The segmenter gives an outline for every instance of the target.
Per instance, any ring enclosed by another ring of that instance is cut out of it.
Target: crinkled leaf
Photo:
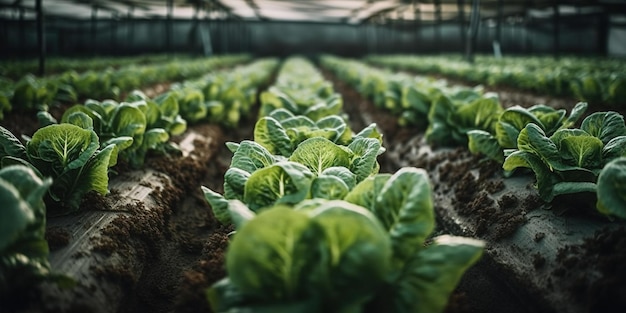
[[[435,221],[431,186],[427,174],[424,170],[410,167],[405,167],[396,172],[385,184],[376,198],[375,209],[374,213],[388,232],[392,241],[393,250],[395,259],[401,262],[406,261],[415,249],[419,249],[434,228]]]
[[[596,206],[599,212],[606,215],[616,216],[622,219],[626,219],[626,158],[622,157],[609,162],[603,169],[598,177],[597,188],[597,202]]]
[[[25,146],[20,142],[18,138],[13,135],[9,130],[1,126],[0,127],[0,160],[6,156],[11,156],[17,158],[27,160],[27,155]]]
[[[64,172],[61,176],[56,177],[50,191],[54,195],[64,203],[67,208],[71,211],[78,209],[83,196],[90,191],[94,191],[104,196],[108,191],[108,169],[111,165],[111,160],[116,159],[113,154],[118,150],[115,145],[111,144],[100,151],[96,152],[83,167]]]
[[[83,114],[87,115],[92,120],[93,130],[97,132],[97,133],[101,133],[106,122],[104,122],[103,117],[98,111],[94,111],[92,107],[88,107],[86,103],[85,105],[75,105],[64,111],[64,113],[61,119],[61,123],[69,123],[74,124],[83,128],[83,126],[85,123],[83,117],[79,117]],[[98,106],[92,105],[94,106],[99,108]]]
[[[603,148],[602,156],[604,163],[608,163],[614,159],[621,157],[626,157],[626,136],[618,136],[609,141]]]
[[[239,145],[232,158],[230,167],[235,167],[243,170],[249,173],[252,173],[259,169],[269,166],[275,162],[274,156],[264,147],[254,141],[244,140]]]
[[[280,122],[271,117],[262,117],[257,122],[254,129],[254,141],[266,148],[271,154],[277,154],[285,156],[289,156],[293,150],[291,139],[289,137]]]
[[[532,169],[535,174],[540,197],[547,202],[551,202],[554,197],[553,190],[554,185],[559,182],[555,175],[541,159],[541,158],[532,152],[522,151],[516,151],[506,157],[502,167],[506,171],[512,171],[519,167],[524,167]]]
[[[428,142],[432,143],[445,145],[450,143],[452,136],[452,132],[451,125],[449,125],[449,121],[450,117],[456,109],[450,98],[444,95],[439,95],[432,103],[428,116],[429,124],[425,135]]]
[[[0,211],[0,252],[3,252],[4,249],[16,241],[16,240],[29,224],[35,220],[34,214],[26,200],[22,198],[19,191],[14,187],[12,183],[0,177],[0,201],[3,205],[2,211]]]
[[[517,142],[520,131],[525,128],[526,124],[533,123],[542,127],[542,122],[538,119],[526,109],[518,106],[513,107],[509,108],[502,113],[496,125],[496,137],[503,148],[517,148]]]
[[[65,123],[69,123],[78,126],[84,129],[94,129],[94,122],[92,118],[87,114],[83,112],[78,111],[71,114],[67,115]]]
[[[365,208],[372,212],[376,212],[376,200],[380,191],[392,175],[387,173],[382,174],[377,174],[368,177],[356,185],[344,198],[344,200]]]
[[[309,192],[313,178],[313,174],[304,165],[294,162],[286,161],[282,161],[256,171],[249,177],[245,184],[243,202],[247,204],[252,210],[256,211],[264,207],[277,203],[283,203],[294,204],[306,198]]]
[[[154,99],[158,106],[159,111],[162,118],[165,118],[171,120],[175,120],[179,115],[179,111],[180,111],[178,102],[174,94],[166,93],[162,97],[158,97]]]
[[[468,147],[471,152],[475,154],[482,154],[493,160],[503,164],[504,159],[504,155],[503,150],[500,146],[497,139],[493,135],[488,132],[481,130],[472,130],[467,133],[469,141],[468,143]]]
[[[227,148],[228,148],[230,152],[234,154],[236,152],[240,145],[239,143],[231,142],[226,142],[225,144]]]
[[[169,139],[169,135],[167,131],[161,128],[153,128],[145,132],[143,138],[143,142],[142,142],[144,149],[155,149],[161,144],[166,143]]]
[[[294,128],[305,128],[303,129],[312,128],[316,128],[316,125],[314,121],[309,118],[305,116],[299,115],[297,115],[280,121],[280,123],[285,129]]]
[[[343,106],[343,101],[341,95],[336,94],[320,102],[307,108],[302,114],[310,118],[314,121],[317,121],[323,118],[332,115],[340,114]]]
[[[293,113],[298,113],[298,106],[286,95],[275,88],[270,88],[268,91],[261,93],[260,98],[261,106],[259,116],[267,116],[273,111],[277,109],[283,108]]]
[[[379,140],[372,138],[356,137],[348,147],[353,153],[352,160],[349,167],[352,172],[356,174],[357,183],[361,181],[367,177],[378,172],[377,161],[376,157],[378,156],[381,146]]]
[[[350,153],[340,146],[327,139],[319,137],[315,137],[303,141],[296,149],[289,158],[290,161],[297,162],[306,166],[315,174],[320,174],[327,168],[337,166],[350,167]]]
[[[231,216],[228,210],[228,206],[229,204],[228,200],[218,193],[213,191],[205,186],[201,186],[201,190],[202,190],[205,198],[211,207],[213,214],[218,220],[221,224],[227,225],[231,223]]]
[[[32,160],[33,158],[45,161],[50,169],[59,173],[66,168],[73,169],[77,169],[83,167],[96,151],[99,147],[98,137],[94,131],[83,129],[75,125],[69,124],[56,124],[41,128],[35,132],[32,138],[27,145],[27,152]],[[45,172],[46,165],[37,162],[36,167],[40,169],[45,174],[50,175],[47,168]]]
[[[481,241],[467,238],[455,237],[444,235],[436,238],[433,244],[424,249],[417,251],[406,264],[402,273],[394,286],[394,292],[393,303],[390,310],[394,312],[429,312],[433,313],[442,312],[445,308],[452,292],[456,287],[462,276],[468,268],[478,261],[482,254],[485,244]]]
[[[620,114],[615,112],[610,111],[608,112],[597,112],[590,115],[584,119],[581,125],[581,129],[593,136],[598,137],[605,145],[612,139],[619,136],[626,136],[626,126],[624,121],[624,117]]]
[[[322,254],[320,271],[309,274],[313,282],[313,286],[331,298],[329,307],[346,307],[369,298],[383,283],[391,268],[391,245],[386,232],[374,215],[366,209],[344,201],[336,200],[326,202],[316,209],[310,212],[310,216],[323,232],[323,239],[320,243],[322,250]]]
[[[128,136],[135,137],[145,133],[147,125],[147,121],[143,112],[137,107],[127,104],[121,104],[114,112],[110,123],[113,131],[116,136]]]
[[[478,129],[487,131],[491,133],[495,131],[495,124],[497,121],[502,110],[498,100],[494,98],[483,97],[475,100],[466,105],[459,107],[456,113],[454,115],[459,124],[450,126],[457,128],[462,132],[466,132],[469,130]]]
[[[602,155],[603,143],[598,139],[581,130],[575,129],[561,129],[554,134],[550,139],[554,142],[558,149],[561,159],[573,166],[590,169],[597,168],[602,166]]]
[[[340,117],[335,115],[331,115],[321,119],[316,122],[316,126],[321,129],[328,131],[331,131],[333,135],[329,136],[328,139],[334,142],[337,142],[348,128],[345,121]]]
[[[320,174],[313,181],[311,187],[311,197],[316,198],[321,198],[331,200],[335,200],[342,199],[349,191],[349,189],[345,182],[340,178],[335,176],[330,175]]]
[[[20,198],[26,202],[34,214],[36,219],[41,220],[45,219],[45,205],[42,200],[43,197],[52,183],[52,180],[48,178],[42,179],[36,171],[30,167],[18,165],[12,165],[0,169],[0,179],[4,179],[16,189],[19,194]]]
[[[243,200],[243,196],[245,188],[245,185],[251,174],[244,170],[234,167],[230,167],[226,172],[224,176],[224,183],[225,191],[224,196],[228,199],[234,199]]]
[[[58,122],[49,112],[45,111],[39,111],[38,113],[37,111],[37,116],[39,127],[43,127],[58,123]]]
[[[342,180],[347,186],[350,190],[354,188],[356,184],[356,175],[353,173],[348,169],[344,167],[332,167],[325,169],[321,174],[335,176]]]
[[[230,215],[230,219],[231,219],[236,229],[240,229],[242,227],[257,215],[239,200],[228,200],[228,211]]]
[[[280,108],[273,111],[269,114],[269,116],[275,119],[280,122],[281,122],[287,119],[294,117],[294,114],[290,111],[286,109],[282,108]]]
[[[376,123],[372,123],[366,127],[358,133],[354,135],[355,140],[358,137],[371,138],[373,138],[378,139],[382,146],[382,139],[383,135],[378,131],[377,125]]]
[[[562,124],[560,128],[562,129],[564,128],[568,128],[574,126],[582,116],[587,109],[589,105],[585,102],[580,102],[575,105],[575,106],[571,111],[569,116],[568,117]]]
[[[541,125],[546,134],[551,134],[561,127],[562,123],[565,118],[566,110],[562,109],[556,109],[542,104],[538,104],[529,108],[528,111],[531,113],[541,121]]]
[[[551,171],[553,168],[560,169],[565,167],[561,162],[560,154],[554,142],[547,137],[542,129],[537,125],[533,123],[529,123],[519,134],[517,146],[519,150],[529,152],[534,154],[539,158],[548,166]]]
[[[230,243],[226,259],[226,265],[231,283],[247,295],[273,302],[280,300],[290,300],[302,294],[307,286],[304,281],[315,251],[314,247],[307,243],[306,236],[307,231],[311,226],[311,220],[303,211],[296,211],[284,206],[276,206],[262,212],[246,223],[239,229]]]

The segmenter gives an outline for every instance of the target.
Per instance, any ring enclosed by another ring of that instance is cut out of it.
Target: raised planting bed
[[[43,225],[45,232],[45,268],[49,262],[51,275],[47,276],[48,282],[24,281],[25,289],[3,291],[0,298],[2,312],[67,312],[170,312],[177,306],[183,273],[203,254],[203,244],[222,240],[230,230],[217,224],[200,190],[202,184],[216,189],[223,184],[223,177],[226,166],[218,160],[224,149],[226,140],[239,140],[247,133],[232,127],[224,134],[225,127],[207,123],[208,116],[197,116],[194,125],[170,134],[167,144],[179,148],[178,153],[164,154],[162,150],[151,150],[139,159],[124,155],[111,170],[105,197],[94,192],[85,194],[80,202],[68,212],[68,207],[53,201],[46,203]],[[192,92],[201,96],[205,88],[210,91],[210,98],[191,104],[180,100],[179,106],[208,113],[206,106],[222,109],[223,119],[212,111],[211,117],[224,124],[233,123],[251,124],[250,114],[257,115],[253,105],[256,101],[257,89],[270,82],[277,61],[269,60],[204,77],[206,81],[197,80],[184,83],[186,90],[170,91],[183,100],[190,100],[185,96]],[[37,136],[38,123],[33,114],[8,121],[6,127],[16,135]],[[129,95],[141,105],[150,100],[142,93],[136,91]],[[60,107],[47,114],[59,121],[68,108]],[[169,115],[178,114],[168,93],[160,99],[168,102]],[[111,108],[129,107],[135,104],[105,101]],[[89,101],[90,108],[98,109],[103,102]],[[55,129],[71,129],[69,124],[54,125]],[[6,287],[5,274],[3,266],[1,286]],[[67,288],[68,278],[74,282],[74,287]],[[102,119],[98,125],[109,125],[108,120]],[[77,105],[71,109],[89,112]],[[186,125],[179,117],[171,119]],[[60,212],[66,215],[53,215]],[[52,180],[43,180],[49,184]]]
[[[155,260],[161,258],[168,242],[183,237],[172,228],[172,221],[179,219],[181,215],[188,214],[182,207],[188,196],[209,172],[207,165],[223,143],[223,135],[221,129],[215,126],[194,127],[177,139],[185,155],[178,158],[151,158],[143,170],[125,170],[119,167],[120,173],[110,183],[111,193],[105,197],[93,194],[84,199],[80,209],[84,212],[67,216],[49,217],[46,235],[52,250],[49,257],[52,271],[70,276],[76,281],[76,287],[65,289],[51,283],[42,284],[29,296],[33,298],[26,302],[16,300],[13,304],[18,311],[71,312],[117,312],[136,287],[146,266]],[[193,219],[185,221],[190,229],[198,227],[211,231],[210,221]]]
[[[626,307],[622,296],[626,287],[626,271],[620,268],[626,258],[624,247],[624,222],[610,220],[595,211],[595,200],[589,200],[589,195],[557,197],[551,205],[542,202],[533,186],[535,179],[532,173],[505,178],[500,164],[472,154],[465,147],[455,148],[434,147],[426,142],[423,129],[398,127],[395,117],[385,110],[377,108],[350,86],[326,73],[332,79],[336,89],[344,95],[346,104],[352,103],[355,107],[345,106],[351,116],[360,116],[364,124],[376,122],[383,131],[387,151],[382,155],[381,168],[392,170],[405,166],[426,168],[433,183],[438,224],[444,232],[483,239],[488,243],[482,260],[466,274],[453,299],[454,309],[471,312],[622,312]],[[524,99],[533,99],[533,94],[525,94]],[[540,101],[526,103],[532,105]]]

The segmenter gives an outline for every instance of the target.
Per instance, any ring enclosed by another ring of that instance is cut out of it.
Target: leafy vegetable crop
[[[51,273],[48,261],[48,244],[45,238],[46,212],[43,197],[52,183],[51,178],[42,179],[30,168],[19,164],[0,168],[0,202],[2,206],[0,213],[0,299],[4,303],[8,302],[11,295],[18,294],[31,287],[32,283],[47,280],[56,282],[63,286],[71,286],[74,282],[66,277]]]
[[[22,164],[30,167],[41,177],[49,177],[54,180],[48,191],[49,196],[55,201],[60,202],[63,207],[60,213],[68,213],[78,209],[82,198],[88,191],[94,191],[105,195],[108,191],[108,168],[116,164],[118,151],[116,144],[110,144],[101,149],[98,136],[93,130],[86,129],[70,124],[56,124],[41,128],[35,132],[32,138],[24,145],[11,133],[0,125],[0,159],[2,167],[14,164]]]
[[[552,136],[548,137],[540,127],[533,123],[529,123],[520,133],[517,144],[519,150],[512,153],[504,160],[503,169],[510,171],[520,167],[527,167],[532,169],[536,176],[539,195],[545,201],[550,202],[555,196],[583,192],[596,192],[598,176],[606,164],[615,159],[626,155],[626,129],[623,116],[615,112],[596,112],[584,119],[579,129],[561,129],[555,132]],[[608,209],[601,198],[599,210],[607,213],[615,209]],[[599,196],[605,197],[606,188]],[[618,202],[609,200],[615,206]],[[622,208],[615,211],[623,211]]]
[[[227,277],[208,290],[207,296],[214,311],[294,312],[440,312],[445,308],[448,298],[466,269],[480,257],[484,243],[472,239],[444,236],[429,239],[434,228],[434,214],[431,188],[425,170],[404,168],[394,174],[378,174],[377,156],[383,152],[381,136],[372,125],[348,138],[336,115],[315,118],[302,116],[306,106],[301,104],[293,113],[286,107],[273,107],[260,117],[255,134],[260,142],[245,140],[240,143],[227,143],[228,147],[234,154],[224,178],[224,196],[202,187],[216,217],[223,223],[234,223],[237,229],[226,256]],[[282,68],[278,80],[280,84],[290,86],[288,78],[297,70],[301,77],[315,77],[312,67],[298,59],[292,63],[290,58]],[[294,141],[290,134],[306,133],[308,138]],[[327,118],[333,118],[332,128],[319,127]],[[299,78],[292,86],[305,86]],[[310,91],[315,95],[319,89],[317,84]],[[308,105],[315,106],[316,101],[309,101]],[[298,121],[291,126],[289,120]],[[302,94],[300,99],[309,99]]]
[[[381,174],[368,178],[345,200],[309,200],[292,206],[276,205],[256,215],[236,200],[229,202],[228,206],[233,215],[239,217],[239,226],[227,254],[228,278],[217,283],[207,294],[215,311],[241,310],[284,312],[340,312],[351,311],[374,312],[441,312],[445,307],[448,298],[465,270],[481,256],[483,242],[465,238],[442,236],[426,241],[435,226],[430,187],[425,171],[406,167],[393,175]]]
[[[504,151],[508,149],[517,149],[517,145],[518,137],[522,129],[529,123],[533,123],[541,128],[547,136],[551,136],[555,132],[560,129],[570,128],[576,124],[586,110],[588,105],[583,102],[579,102],[572,110],[569,116],[565,118],[566,112],[563,108],[558,110],[544,105],[535,105],[527,109],[517,106],[512,107],[507,109],[499,115],[498,120],[495,126],[495,131],[476,130],[472,130],[468,132],[469,141],[468,146],[469,150],[474,153],[481,153],[498,162],[503,163],[505,155]]]

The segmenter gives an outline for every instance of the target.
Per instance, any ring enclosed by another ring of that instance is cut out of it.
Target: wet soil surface
[[[464,276],[448,307],[448,312],[555,312],[569,309],[554,306],[564,300],[553,301],[543,288],[560,289],[556,284],[568,284],[565,291],[554,292],[555,297],[562,297],[580,312],[593,312],[614,308],[620,311],[626,310],[623,300],[626,288],[624,273],[610,266],[626,258],[626,251],[607,247],[607,240],[618,246],[624,243],[617,239],[623,231],[615,230],[615,224],[596,213],[594,195],[560,197],[549,204],[542,202],[534,188],[534,175],[527,173],[516,179],[505,178],[499,164],[471,154],[466,147],[451,148],[430,146],[425,141],[423,128],[403,129],[398,127],[395,118],[359,95],[355,89],[325,70],[324,75],[344,97],[344,110],[355,120],[350,124],[357,130],[374,120],[384,134],[386,152],[381,157],[381,171],[394,172],[400,167],[409,166],[424,168],[429,172],[435,196],[435,207],[437,214],[438,232],[466,236],[485,240],[487,244],[485,257]],[[572,99],[541,96],[508,88],[488,87],[488,91],[498,92],[501,101],[506,108],[515,105],[526,107],[539,103],[569,110],[578,102]],[[590,225],[610,225],[606,229],[584,233],[584,239],[573,236],[566,241],[553,243],[555,234],[538,231],[528,226],[529,220],[541,218],[562,222],[559,236],[567,238],[569,232],[576,232],[575,221],[588,221]],[[508,273],[516,264],[502,265],[502,262],[511,261],[509,254],[498,255],[502,250],[525,251],[533,251],[533,244],[540,248],[528,256],[530,268],[514,274]],[[546,275],[547,286],[526,282],[531,276]],[[591,106],[587,114],[607,109],[601,106]],[[515,246],[521,240],[530,240],[529,247]],[[548,269],[556,269],[551,273],[543,273]],[[543,242],[548,235],[549,243]],[[592,248],[596,244],[603,248]],[[623,282],[617,288],[617,281]]]

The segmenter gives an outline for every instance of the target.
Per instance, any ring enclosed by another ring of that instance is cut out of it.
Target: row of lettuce
[[[250,59],[249,55],[228,55],[208,58],[181,60],[177,59],[155,64],[141,65],[130,64],[117,69],[112,68],[88,70],[81,72],[74,70],[69,70],[56,75],[38,78],[31,74],[27,74],[17,81],[0,77],[0,120],[2,120],[5,113],[14,110],[26,111],[36,109],[45,109],[58,103],[71,103],[85,98],[102,99],[108,98],[117,99],[125,93],[135,89],[158,83],[190,79],[225,66],[229,66],[240,63]]]
[[[144,55],[123,57],[97,57],[79,58],[57,57],[53,57],[45,59],[45,71],[50,75],[64,72],[72,70],[80,72],[90,70],[96,70],[105,69],[109,67],[119,67],[137,64],[147,64],[161,62],[165,62],[174,58],[181,60],[189,59],[192,56],[179,55],[173,56],[166,54],[148,54]],[[26,59],[8,59],[0,60],[0,76],[12,79],[18,79],[29,73],[36,73],[39,69],[39,61],[36,57]]]
[[[472,88],[448,85],[445,81],[394,73],[374,68],[357,61],[328,56],[323,56],[321,63],[373,101],[376,106],[385,108],[398,115],[400,124],[426,127],[425,137],[430,144],[444,146],[467,145],[470,151],[482,154],[502,164],[507,176],[520,168],[528,168],[535,174],[539,196],[546,202],[551,202],[556,196],[572,194],[586,195],[596,202],[596,210],[608,216],[626,219],[626,128],[623,115],[612,111],[591,113],[579,123],[588,107],[587,103],[581,102],[574,106],[568,116],[565,109],[557,109],[540,104],[527,108],[516,106],[505,109],[500,104],[496,94],[483,92],[482,87]]]
[[[379,172],[378,156],[386,150],[382,146],[382,136],[374,124],[354,133],[346,123],[347,118],[342,112],[343,100],[308,60],[293,56],[283,63],[275,84],[261,94],[261,105],[254,131],[254,140],[226,143],[233,154],[230,165],[224,177],[223,194],[201,187],[216,217],[224,224],[234,224],[236,230],[231,238],[226,257],[227,277],[213,285],[206,293],[214,312],[441,312],[462,275],[482,254],[483,243],[473,239],[448,236],[431,237],[435,221],[431,186],[425,170],[415,168],[403,168],[393,174]]]
[[[410,70],[427,74],[441,74],[451,77],[466,80],[473,83],[485,84],[493,86],[509,86],[548,95],[575,97],[580,101],[613,105],[622,105],[626,96],[626,62],[619,59],[564,57],[557,60],[552,57],[506,57],[499,60],[493,56],[476,56],[474,63],[468,63],[459,55],[427,56],[393,55],[395,56],[371,56],[367,58],[369,62],[398,69]]]
[[[90,100],[66,109],[59,123],[46,111],[39,111],[41,126],[24,144],[12,133],[0,125],[0,200],[2,207],[0,214],[0,297],[27,288],[41,279],[55,280],[66,286],[72,282],[62,275],[51,274],[47,259],[48,245],[44,238],[46,216],[76,212],[80,207],[81,201],[88,192],[96,192],[104,195],[108,193],[109,174],[115,173],[113,167],[121,160],[135,168],[140,168],[149,154],[167,153],[174,156],[180,153],[180,149],[170,139],[185,132],[188,124],[224,120],[226,124],[235,123],[233,110],[243,110],[237,116],[244,115],[254,102],[257,89],[268,82],[279,62],[275,59],[262,59],[247,65],[219,72],[210,73],[199,79],[175,85],[168,91],[151,100],[140,91],[131,92],[124,101],[106,100],[102,101]],[[201,96],[188,96],[196,92]]]

